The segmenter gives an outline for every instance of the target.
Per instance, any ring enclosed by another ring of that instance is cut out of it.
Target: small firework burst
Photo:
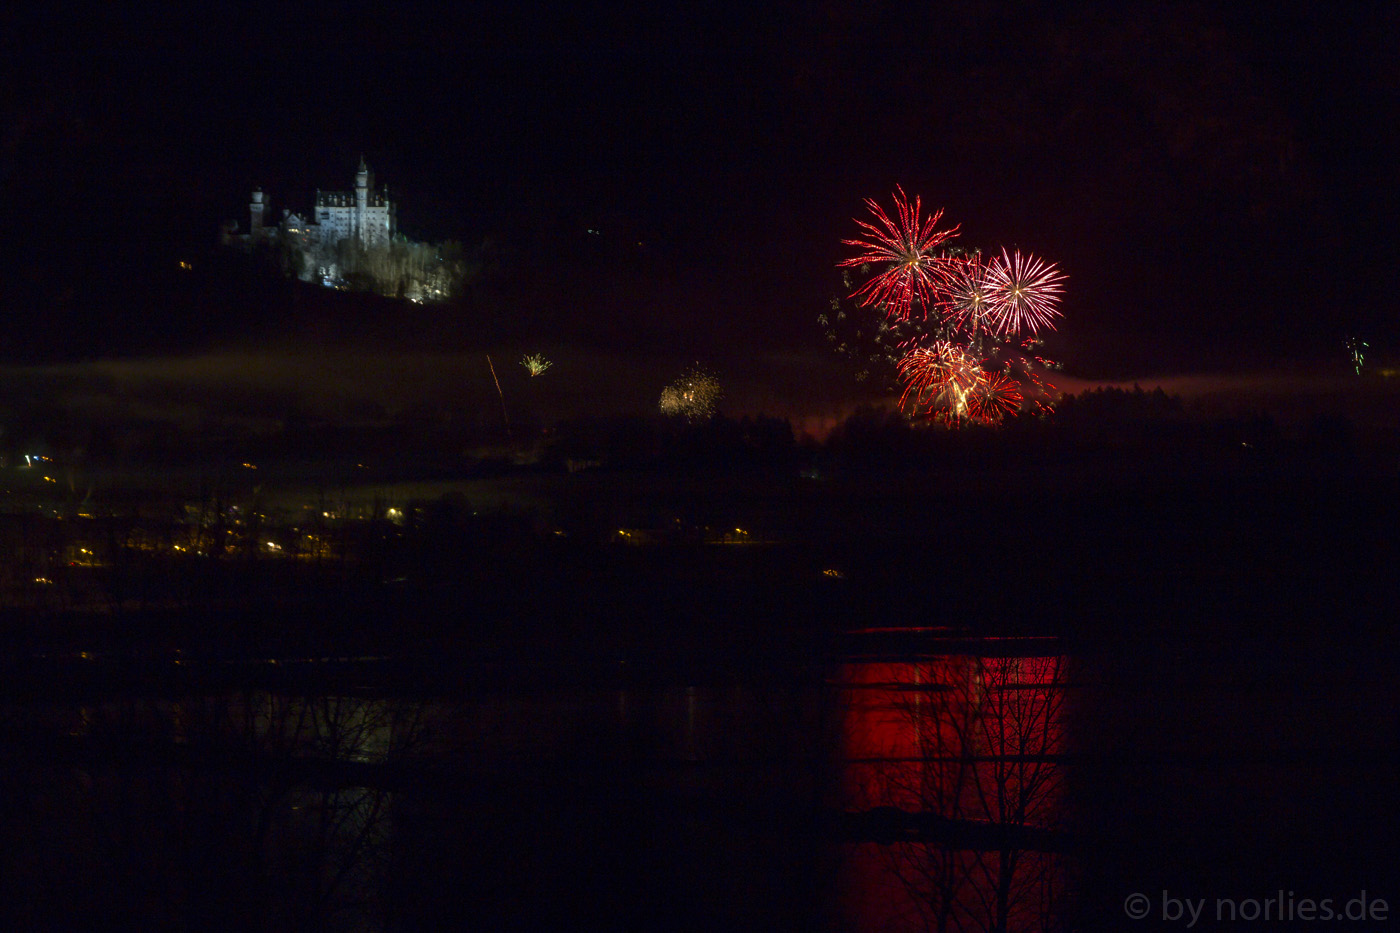
[[[521,364],[528,372],[531,377],[535,377],[540,375],[550,368],[553,364],[541,354],[537,354],[527,355],[521,360]]]
[[[1365,359],[1364,350],[1369,348],[1369,344],[1355,336],[1346,338],[1346,345],[1356,376],[1362,375]]]
[[[937,225],[943,213],[941,209],[926,218],[922,217],[921,202],[917,196],[911,204],[898,186],[894,195],[896,216],[893,220],[872,198],[865,201],[876,222],[856,221],[869,239],[850,239],[842,242],[861,251],[838,264],[843,267],[877,266],[883,268],[852,294],[864,305],[879,307],[896,320],[910,318],[916,300],[926,312],[947,274],[947,260],[935,252],[940,245],[956,235],[957,227],[939,231]]]
[[[708,420],[714,415],[716,404],[724,393],[716,377],[697,367],[691,369],[662,390],[659,402],[660,412],[672,416],[681,416],[692,422]]]
[[[997,424],[1018,411],[1023,400],[1020,384],[1005,373],[985,373],[968,395],[968,417],[984,424]]]
[[[989,285],[990,309],[987,322],[989,332],[998,335],[1009,335],[1027,332],[1033,334],[1041,327],[1053,328],[1052,321],[1059,313],[1057,306],[1064,278],[1053,264],[1047,264],[1031,255],[1024,256],[1018,251],[1010,255],[1004,251],[989,264],[987,276]]]

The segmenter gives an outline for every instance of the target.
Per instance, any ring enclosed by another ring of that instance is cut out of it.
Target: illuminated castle
[[[223,244],[248,249],[255,246],[273,247],[262,252],[265,258],[278,260],[284,274],[333,288],[372,292],[420,303],[446,300],[459,292],[467,269],[460,245],[446,252],[437,244],[412,242],[397,232],[396,206],[386,189],[375,189],[374,176],[361,157],[353,191],[316,191],[313,211],[305,216],[283,209],[280,221],[270,221],[268,201],[259,187],[251,194],[249,232],[239,233],[237,224],[229,221],[220,233]]]
[[[236,234],[236,225],[226,226],[223,237],[225,243],[262,241],[279,239],[310,249],[335,246],[344,240],[353,239],[366,248],[387,246],[396,231],[396,204],[390,200],[388,189],[375,189],[374,176],[361,157],[353,191],[324,192],[317,188],[313,212],[307,217],[283,209],[280,225],[269,224],[267,201],[261,188],[255,188],[251,196],[249,234]]]

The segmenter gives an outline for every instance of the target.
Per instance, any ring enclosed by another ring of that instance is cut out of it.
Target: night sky
[[[67,12],[0,14],[0,171],[13,267],[6,302],[52,301],[55,326],[85,328],[102,309],[63,299],[53,282],[93,280],[209,246],[222,219],[247,220],[248,190],[261,184],[276,210],[306,208],[315,188],[348,188],[360,153],[399,199],[401,229],[419,239],[491,242],[605,331],[614,314],[619,340],[641,319],[690,335],[699,356],[709,341],[744,342],[763,352],[820,350],[818,315],[841,286],[834,266],[867,196],[887,202],[896,183],[946,211],[967,246],[1022,248],[1058,262],[1069,278],[1064,321],[1051,346],[1068,370],[1090,378],[1270,367],[1291,359],[1343,358],[1342,339],[1358,333],[1380,349],[1395,341],[1393,216],[1400,205],[1400,61],[1392,52],[1400,14],[1392,5],[1236,4],[1222,14],[1205,5],[1118,3],[1093,11],[1047,3],[821,4],[608,7],[608,13],[516,4],[313,8],[294,13],[183,5],[133,14],[74,7]],[[576,272],[590,228],[611,244],[603,272]]]

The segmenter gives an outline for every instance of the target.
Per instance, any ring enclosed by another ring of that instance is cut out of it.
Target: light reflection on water
[[[533,826],[530,845],[600,848],[630,872],[660,871],[671,898],[734,920],[810,918],[845,929],[927,928],[1037,930],[1052,927],[1066,889],[1064,858],[1024,831],[1062,829],[1065,659],[1057,657],[998,658],[964,654],[899,662],[847,661],[831,682],[741,680],[503,689],[451,697],[292,696],[255,690],[155,699],[131,698],[10,710],[31,725],[105,750],[138,744],[158,752],[154,766],[117,755],[78,768],[70,791],[92,823],[75,822],[65,844],[82,851],[100,880],[102,863],[121,857],[180,913],[195,914],[200,901],[239,903],[249,925],[315,923],[329,929],[385,929],[389,896],[406,871],[437,870],[404,848],[460,844],[463,832],[475,832],[484,846],[510,849],[521,826]],[[813,832],[821,810],[869,815],[885,807],[952,820],[941,835],[909,841],[825,841]],[[564,810],[631,813],[642,824],[627,827],[597,816],[616,838],[574,837],[532,814],[531,786],[565,794]],[[432,889],[431,897],[460,897],[470,908],[512,884],[545,893],[569,882],[542,868],[539,879],[520,878],[509,864],[467,862],[476,870],[501,873],[460,891]],[[589,884],[612,885],[617,899],[638,885],[635,879],[602,866]],[[745,885],[768,903],[723,898],[716,892]],[[587,908],[597,890],[560,894],[560,903]],[[207,854],[183,864],[170,853],[202,848]],[[162,747],[191,752],[163,758]],[[226,879],[200,893],[213,875]],[[113,875],[109,887],[134,881]],[[815,850],[840,850],[836,861]],[[49,824],[36,812],[36,832]]]
[[[845,847],[842,876],[842,913],[846,927],[856,930],[992,930],[1033,931],[1059,929],[1065,916],[1068,866],[1063,854],[1067,659],[1060,657],[999,657],[954,655],[902,662],[848,662],[839,670],[837,706],[842,710],[842,759],[838,807],[859,816],[855,840]]]

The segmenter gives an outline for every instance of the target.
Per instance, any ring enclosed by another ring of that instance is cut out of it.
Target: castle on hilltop
[[[280,223],[269,222],[269,203],[260,187],[253,189],[249,206],[250,218],[248,234],[239,234],[235,223],[226,224],[221,236],[221,241],[228,245],[280,241],[307,250],[334,249],[341,241],[350,240],[365,248],[388,246],[397,229],[396,205],[390,198],[388,188],[376,189],[374,175],[361,156],[353,191],[316,191],[314,210],[305,217],[284,208]]]
[[[265,255],[277,259],[286,275],[340,289],[371,291],[416,302],[445,300],[459,292],[467,270],[460,243],[434,244],[409,241],[397,231],[397,207],[386,188],[376,188],[373,174],[361,157],[353,191],[316,191],[313,210],[304,216],[284,208],[280,221],[271,221],[268,200],[260,187],[251,192],[248,233],[240,233],[236,222],[225,223],[219,238],[224,245],[243,248],[268,247]]]

